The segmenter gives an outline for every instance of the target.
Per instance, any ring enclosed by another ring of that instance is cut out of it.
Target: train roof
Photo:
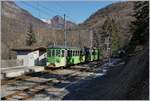
[[[48,48],[56,48],[67,49],[65,48],[69,49],[67,48],[72,49],[83,49],[79,47],[77,47],[67,46],[67,47],[56,45],[58,46],[49,45]]]
[[[91,48],[87,47],[76,47],[68,46],[66,47],[62,45],[54,45],[56,46],[52,45],[50,45],[46,48],[50,48],[61,49],[99,49],[95,47]]]

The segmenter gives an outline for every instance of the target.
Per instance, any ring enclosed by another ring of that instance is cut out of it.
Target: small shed
[[[21,61],[22,61],[23,65],[26,66],[42,66],[46,65],[46,54],[47,56],[46,51],[46,47],[34,47],[36,48],[30,47],[25,47],[21,48],[22,47],[14,49],[11,50],[16,52],[17,59]]]

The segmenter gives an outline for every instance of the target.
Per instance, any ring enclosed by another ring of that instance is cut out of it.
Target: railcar
[[[67,64],[66,60],[67,61],[66,55],[67,57],[67,50],[65,48],[55,47],[48,47],[47,50],[47,66],[50,67],[62,67],[67,65]]]
[[[86,48],[82,48],[66,47],[68,48],[60,47],[48,47],[47,50],[47,66],[50,67],[55,68],[59,67],[63,67],[67,66],[74,65],[81,63],[93,61],[95,61],[99,59],[99,50],[95,48],[95,49]]]
[[[100,56],[100,50],[98,49],[93,49],[93,55],[92,53],[93,57],[94,62],[95,61],[99,59],[100,58],[99,54]]]
[[[86,62],[88,62],[93,61],[94,56],[93,55],[93,49],[87,48],[85,48],[85,54]]]
[[[68,54],[67,59],[67,65],[72,65],[76,64],[81,63],[80,56],[81,49],[79,48],[68,48],[67,50]]]

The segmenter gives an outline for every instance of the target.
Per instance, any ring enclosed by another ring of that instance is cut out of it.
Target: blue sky
[[[88,17],[99,9],[104,7],[108,5],[119,1],[16,1],[16,4],[22,8],[28,11],[34,16],[41,19],[50,19],[54,16],[57,15],[61,15],[62,17],[64,13],[65,13],[67,17],[65,18],[68,20],[70,20],[76,23],[81,23],[88,18]]]

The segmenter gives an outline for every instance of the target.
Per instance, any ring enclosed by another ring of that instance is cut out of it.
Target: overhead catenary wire
[[[70,16],[70,12],[67,12],[69,11],[65,9],[60,3],[56,2],[55,3],[62,11],[62,8],[64,12],[62,13],[65,14],[66,14],[66,18],[68,18],[72,21],[75,22],[73,18],[73,17]]]
[[[34,9],[39,12],[39,9],[43,9],[42,12],[41,16],[43,14],[47,16],[51,15],[54,16],[54,14],[57,15],[63,16],[65,12],[66,15],[66,12],[68,13],[66,16],[66,18],[70,19],[71,21],[75,22],[73,18],[71,17],[70,16],[68,12],[68,11],[65,10],[63,6],[60,6],[60,4],[57,6],[65,11],[63,12],[59,12],[46,7],[47,6],[44,6],[39,3],[38,2],[38,7],[36,7],[32,5],[27,2],[23,1],[21,1],[23,4],[29,7]],[[58,3],[57,2],[57,4],[58,4]]]
[[[38,12],[40,8],[41,9],[42,8],[42,6],[41,8],[39,3],[38,6],[39,7],[36,7],[24,1],[22,1],[20,2],[27,6],[34,9]],[[47,16],[52,15],[52,13],[50,13],[45,10],[43,10],[42,13],[43,14]]]
[[[49,12],[50,10],[52,14],[52,12],[55,13],[56,15],[60,15],[63,16],[64,13],[56,11],[46,7],[47,6],[40,5],[40,6]]]

